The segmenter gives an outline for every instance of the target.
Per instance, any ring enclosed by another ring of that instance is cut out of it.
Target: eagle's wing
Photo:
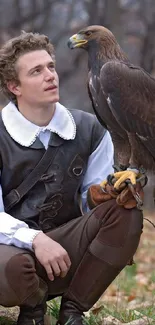
[[[99,90],[97,89],[95,89],[94,85],[92,83],[92,77],[91,70],[88,74],[88,80],[87,84],[88,94],[91,101],[92,107],[96,116],[98,120],[101,124],[102,125],[107,129],[108,129],[108,127],[103,117],[104,115],[104,113],[102,109],[102,113],[101,115],[99,111],[98,113],[98,108],[97,99],[96,97]],[[102,105],[103,109],[107,109],[107,103],[105,97],[103,99],[103,103]]]
[[[104,127],[108,129],[111,135],[114,147],[114,151],[115,161],[116,164],[119,163],[119,165],[126,166],[128,165],[130,156],[130,146],[127,133],[121,126],[117,121],[110,109],[105,96],[102,90],[100,83],[100,79],[99,77],[95,75],[90,71],[88,75],[88,90],[89,96],[91,100],[94,111],[99,121]]]
[[[148,73],[141,68],[131,65],[116,61],[112,61],[107,63],[102,67],[100,75],[100,81],[103,93],[104,93],[109,103],[112,112],[115,117],[125,130],[131,133],[135,133],[145,144],[149,145],[149,149],[155,158],[155,79],[151,77]]]
[[[116,115],[117,120],[130,132],[135,131],[143,136],[151,136],[155,137],[155,79],[142,69],[138,67],[115,61],[112,61],[107,63],[102,67],[100,77],[101,86],[103,91],[111,104],[111,110],[113,107],[113,114]]]
[[[105,96],[102,91],[99,77],[93,75],[91,71],[90,71],[88,75],[88,93],[92,103],[93,109],[100,123],[106,128],[110,131],[116,131],[120,136],[124,138],[126,134],[126,132],[120,125],[111,111],[108,104]]]

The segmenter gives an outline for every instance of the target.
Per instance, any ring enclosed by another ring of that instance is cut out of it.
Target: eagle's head
[[[88,53],[93,52],[91,51],[96,52],[98,57],[102,57],[106,60],[107,59],[122,59],[122,60],[126,57],[119,45],[115,37],[112,32],[103,26],[97,25],[93,25],[85,28],[81,30],[76,34],[75,34],[69,38],[68,43],[69,48],[73,49],[76,48],[82,48],[88,51]]]
[[[102,26],[96,25],[92,25],[94,26],[89,26],[81,30],[76,34],[75,34],[69,38],[68,43],[69,48],[73,49],[76,48],[83,48],[87,50],[88,50],[90,46],[93,46],[98,43],[102,44],[102,46],[107,46],[108,43],[114,43],[116,46],[117,42],[114,36],[111,31],[106,28]]]

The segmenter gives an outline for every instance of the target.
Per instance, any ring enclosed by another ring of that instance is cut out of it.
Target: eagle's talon
[[[103,193],[108,194],[107,190],[106,189],[106,188],[101,186],[101,189]]]
[[[102,181],[100,184],[100,188],[101,186],[102,190],[105,189],[105,188],[107,184],[107,180]]]
[[[137,209],[142,210],[143,204],[143,200],[139,192],[137,192],[137,186],[134,185],[129,182],[128,181],[128,186],[134,198],[135,198]]]
[[[109,174],[107,177],[107,182],[108,184],[113,186],[115,182],[115,179],[114,174]]]
[[[114,188],[118,190],[121,184],[125,182],[130,183],[133,185],[136,185],[136,179],[138,174],[134,171],[130,170],[125,170],[127,171],[123,171],[117,172],[113,174],[116,180],[115,185],[114,183]]]
[[[139,182],[143,188],[147,183],[148,182],[148,178],[144,173],[138,177],[137,178],[137,182]]]

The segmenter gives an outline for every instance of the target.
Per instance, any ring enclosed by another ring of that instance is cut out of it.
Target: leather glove
[[[118,205],[122,206],[127,209],[131,209],[135,207],[139,208],[140,209],[142,205],[144,199],[144,195],[143,188],[145,186],[146,182],[146,175],[145,177],[145,182],[137,181],[136,185],[134,187],[129,183],[125,183],[121,184],[120,189],[116,191],[111,181],[106,184],[104,188],[99,185],[95,184],[96,185],[91,185],[87,193],[87,200],[89,208],[92,209],[98,205],[111,199],[115,198]]]

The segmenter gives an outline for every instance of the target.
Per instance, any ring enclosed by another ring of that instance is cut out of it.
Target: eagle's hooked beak
[[[79,34],[75,34],[69,38],[68,43],[68,47],[71,49],[78,48],[76,47],[81,47],[88,42],[87,40],[83,38],[83,35]]]

